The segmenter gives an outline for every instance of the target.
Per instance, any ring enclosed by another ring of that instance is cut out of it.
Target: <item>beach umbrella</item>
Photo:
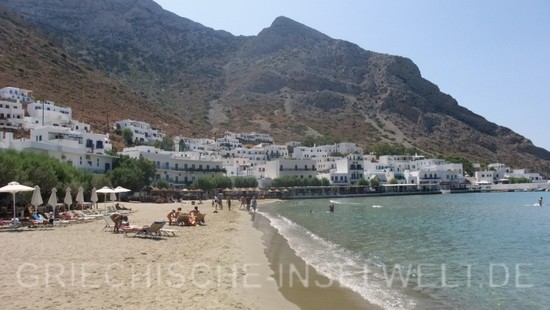
[[[90,200],[94,205],[96,208],[97,210],[97,203],[99,199],[98,198],[97,194],[96,190],[97,191],[95,187],[93,187],[92,190]]]
[[[57,205],[57,193],[56,195],[57,190],[56,188],[52,188],[50,198],[49,196],[48,204],[52,206],[53,210],[53,214],[55,214],[55,210]]]
[[[114,191],[114,190],[106,186],[105,186],[95,192],[99,193],[103,193],[104,195],[104,199],[105,205],[106,207],[106,203],[107,197],[106,199],[107,194],[113,193]]]
[[[70,206],[71,206],[73,201],[72,199],[71,190],[69,186],[66,190],[66,193],[64,199],[64,203],[68,205],[68,209],[70,210]]]
[[[114,191],[110,193],[110,197],[109,200],[112,201],[116,201],[117,199],[116,194]]]
[[[5,186],[0,188],[0,192],[7,192],[12,193],[13,199],[13,206],[14,218],[16,218],[15,199],[15,195],[17,192],[32,191],[34,190],[34,188],[19,184],[19,183],[14,181],[9,183]]]
[[[78,192],[76,198],[76,202],[81,205],[82,209],[84,209],[84,189],[81,187],[79,187]]]
[[[37,211],[38,206],[42,205],[43,204],[43,200],[41,196],[41,190],[39,186],[37,184],[34,188],[34,191],[31,200],[31,206],[32,204],[35,208],[35,213],[38,213],[38,209]]]
[[[119,186],[118,186],[114,189],[115,193],[119,193],[119,201],[120,199],[120,193],[130,192],[132,190]]]

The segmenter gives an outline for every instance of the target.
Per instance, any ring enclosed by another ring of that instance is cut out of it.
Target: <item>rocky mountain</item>
[[[441,92],[437,86],[422,77],[419,68],[407,58],[367,51],[352,43],[332,38],[288,18],[280,17],[256,36],[235,36],[223,31],[217,31],[166,11],[150,0],[0,0],[0,4],[22,15],[26,22],[39,29],[42,40],[55,43],[60,52],[83,68],[119,85],[116,89],[125,89],[128,96],[139,97],[134,108],[123,109],[128,117],[145,120],[153,117],[138,107],[138,103],[168,112],[169,118],[157,113],[158,123],[169,123],[172,131],[201,136],[218,136],[226,130],[268,132],[278,141],[298,140],[305,135],[329,135],[356,142],[367,149],[374,143],[383,142],[413,146],[432,154],[456,155],[483,162],[504,162],[515,167],[527,167],[550,174],[550,152],[532,145],[531,141],[507,128],[495,124],[461,106],[450,96]],[[56,86],[73,96],[62,99],[75,109],[90,110],[95,103],[85,105],[68,99],[80,97],[64,84]],[[21,85],[38,93],[46,92],[48,87],[39,85],[40,77],[31,86]],[[17,74],[17,68],[5,68],[6,74]],[[105,114],[97,113],[92,116],[105,120]],[[12,53],[3,45],[2,54]]]

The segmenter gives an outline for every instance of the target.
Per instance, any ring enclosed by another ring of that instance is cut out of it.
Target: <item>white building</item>
[[[0,128],[15,129],[22,128],[23,126],[25,113],[21,103],[19,101],[15,102],[4,100],[0,100]]]
[[[487,184],[508,183],[510,178],[527,179],[534,183],[544,183],[548,181],[538,173],[533,173],[529,172],[525,169],[512,169],[508,166],[502,163],[492,163],[487,166],[488,170],[476,171],[474,175],[475,182],[479,184]]]
[[[174,139],[174,143],[178,150],[182,141],[185,145],[185,151],[199,152],[203,153],[204,152],[214,152],[218,150],[218,145],[214,139],[198,138],[190,138],[186,137],[176,136]]]
[[[257,133],[253,132],[249,133],[241,133],[225,132],[224,135],[226,137],[237,140],[243,144],[250,144],[269,143],[269,144],[273,143],[273,139],[267,134]]]
[[[353,154],[336,160],[335,161],[336,168],[330,170],[330,179],[331,184],[336,185],[347,185],[352,184],[364,178],[364,160],[363,155]]]
[[[0,90],[0,99],[5,99],[10,100],[16,102],[18,101],[24,103],[32,102],[33,101],[31,95],[32,91],[30,90],[23,89],[14,87],[5,87],[1,89]]]
[[[125,119],[116,122],[116,130],[117,130],[122,132],[125,128],[131,130],[133,140],[137,142],[146,144],[162,140],[165,135],[158,129],[153,128],[147,123],[140,121]]]
[[[311,160],[283,159],[278,159],[276,160],[268,161],[263,165],[259,165],[256,172],[254,172],[258,174],[258,178],[267,178],[272,179],[285,177],[287,176],[301,178],[299,179],[308,178],[317,178],[317,173],[315,165],[315,161]]]
[[[50,157],[55,158],[61,162],[70,164],[76,168],[90,171],[96,173],[104,173],[112,169],[112,162],[114,157],[107,154],[112,148],[107,135],[89,133],[74,131],[69,128],[49,126],[45,126],[31,130],[30,139],[20,139],[14,140],[12,133],[3,133],[0,139],[0,148],[5,149],[13,149],[19,151],[28,151],[45,153]]]
[[[70,107],[66,107],[56,106],[54,102],[50,101],[40,101],[36,102],[32,102],[27,105],[27,112],[29,116],[29,120],[26,120],[27,128],[35,128],[39,126],[45,126],[52,125],[50,126],[70,127],[69,124],[72,120],[72,110]]]
[[[155,177],[156,180],[165,180],[171,184],[174,188],[183,188],[189,186],[196,178],[206,176],[225,175],[222,161],[206,160],[201,157],[200,153],[194,152],[175,152],[165,151],[149,146],[136,146],[138,147],[124,148],[122,154],[135,158],[143,157],[154,162],[157,170]]]

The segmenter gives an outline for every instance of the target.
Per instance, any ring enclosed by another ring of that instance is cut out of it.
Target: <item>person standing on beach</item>
[[[169,211],[168,215],[167,213],[167,218],[169,222],[169,225],[172,225],[173,220],[176,219],[176,215],[175,217],[176,212],[173,208],[170,213]]]
[[[128,222],[128,217],[117,213],[110,215],[111,220],[114,222],[114,228],[113,232],[118,234],[123,223],[124,222]]]

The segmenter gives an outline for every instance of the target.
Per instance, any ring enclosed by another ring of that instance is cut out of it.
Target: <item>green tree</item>
[[[154,146],[154,147],[167,151],[175,151],[175,146],[174,142],[170,137],[166,136],[161,140],[159,141],[160,140],[155,141]]]
[[[369,186],[369,181],[363,178],[361,179],[357,182],[357,185],[362,186]]]
[[[398,180],[396,178],[392,178],[389,180],[389,184],[398,184]]]
[[[113,162],[113,170],[109,171],[108,174],[111,184],[124,187],[132,190],[133,191],[138,191],[150,183],[156,172],[155,164],[153,162],[141,157],[137,159],[133,159],[128,156],[123,155]]]
[[[377,189],[380,185],[380,180],[376,177],[371,179],[370,180],[370,186]]]
[[[154,182],[153,182],[152,186],[162,189],[166,189],[170,188],[170,184],[167,180],[161,179]]]
[[[258,183],[256,179],[255,178],[247,177],[237,177],[233,179],[233,186],[237,188],[247,188],[251,187],[254,188],[258,186]]]
[[[212,181],[213,188],[232,188],[233,186],[233,184],[230,178],[226,176],[222,175],[216,175],[214,176],[213,176],[211,181]]]
[[[192,187],[195,189],[200,189],[202,190],[208,195],[209,192],[215,187],[211,177],[203,176],[202,176],[193,180]]]
[[[124,128],[122,131],[122,136],[126,146],[130,146],[133,145],[134,141],[133,140],[133,133],[131,129],[129,128]]]

